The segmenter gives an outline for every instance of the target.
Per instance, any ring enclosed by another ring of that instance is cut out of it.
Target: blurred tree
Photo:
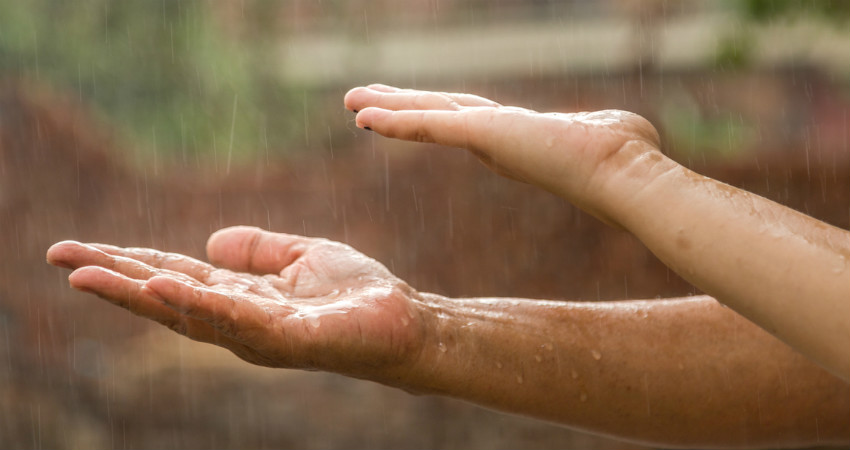
[[[741,2],[735,2],[746,17],[761,21],[773,20],[781,17],[790,18],[798,17],[802,14],[816,14],[828,19],[837,23],[845,23],[850,21],[850,2],[843,0],[748,0]]]
[[[292,89],[279,81],[276,64],[270,64],[274,30],[261,2],[251,2],[252,12],[241,19],[257,21],[245,26],[252,33],[230,34],[213,13],[216,3],[195,1],[92,0],[81,2],[33,0],[28,2],[0,1],[0,76],[35,80],[65,92],[76,92],[82,101],[89,103],[140,147],[158,150],[162,155],[173,155],[186,161],[199,152],[215,149],[218,159],[234,157],[234,161],[265,151],[271,141],[276,148],[286,147],[303,137],[302,95],[298,96],[298,108],[291,108]]]

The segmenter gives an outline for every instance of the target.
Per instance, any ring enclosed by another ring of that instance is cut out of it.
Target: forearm
[[[500,410],[534,416],[584,430],[657,445],[730,447],[847,442],[850,432],[847,385],[806,360],[769,335],[709,298],[639,302],[582,303],[497,299],[452,300],[426,294],[422,312],[435,327],[428,344],[404,384],[408,390],[455,397]]]
[[[646,244],[665,263],[686,279],[846,380],[850,379],[850,268],[850,234],[763,198],[699,175],[663,157],[655,162],[643,161],[642,165],[651,167],[652,176],[642,179],[623,177],[627,184],[631,181],[630,196],[620,192],[621,204],[614,207],[619,212],[618,221]]]

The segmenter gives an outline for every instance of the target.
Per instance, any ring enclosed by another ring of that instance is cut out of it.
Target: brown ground
[[[34,87],[10,84],[0,88],[0,384],[0,447],[98,448],[103,447],[188,448],[274,447],[281,448],[439,448],[624,448],[624,444],[529,420],[497,414],[446,399],[415,397],[377,385],[324,374],[253,368],[220,350],[194,343],[67,287],[66,271],[45,265],[44,254],[50,244],[66,239],[155,247],[202,257],[208,233],[227,225],[244,224],[344,241],[381,261],[416,288],[456,296],[494,295],[591,300],[686,295],[695,289],[668,270],[629,234],[613,230],[547,193],[494,176],[465,154],[445,149],[418,149],[360,134],[353,149],[292,161],[263,162],[228,174],[186,166],[134,169],[126,163],[133,155],[109,137],[81,106]],[[847,229],[850,192],[847,158],[805,158],[760,158],[756,164],[700,167],[702,172],[758,193]]]

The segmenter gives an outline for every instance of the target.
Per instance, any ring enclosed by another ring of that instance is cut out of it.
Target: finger
[[[55,264],[74,269],[86,266],[100,266],[122,274],[128,277],[136,279],[147,279],[154,275],[155,269],[138,261],[123,257],[110,255],[93,246],[72,241],[67,241],[52,246],[48,251],[48,261]]]
[[[408,91],[384,92],[367,88],[355,88],[347,93],[344,100],[347,109],[358,111],[370,106],[374,106],[394,110],[406,109],[421,110],[443,109],[448,110],[456,110],[462,107],[450,97],[434,92]]]
[[[305,252],[309,246],[320,240],[301,236],[270,232],[254,227],[239,226],[223,229],[216,232],[208,239],[207,250],[208,257],[213,264],[236,271],[260,274],[276,274],[291,264]]]
[[[268,312],[258,305],[246,300],[238,295],[227,295],[207,288],[191,285],[180,280],[168,277],[155,277],[147,281],[146,287],[151,293],[173,309],[192,318],[203,321],[207,323],[230,339],[244,343],[247,332],[266,329],[270,326],[271,318]]]
[[[149,265],[155,268],[164,269],[185,274],[204,283],[209,276],[216,268],[209,264],[187,256],[176,253],[164,252],[147,248],[124,248],[106,244],[93,243],[89,245],[107,254],[117,256],[134,259]]]
[[[456,110],[462,107],[500,107],[498,103],[475,95],[411,90],[392,88],[376,88],[372,86],[355,88],[347,93],[344,100],[346,107],[351,110],[358,111],[368,107],[378,107],[391,110]]]
[[[172,329],[179,329],[183,320],[180,314],[167,306],[155,297],[143,290],[145,282],[141,280],[131,278],[124,275],[102,267],[94,266],[88,266],[75,270],[69,277],[69,283],[76,289],[94,294],[118,306],[128,310],[136,314],[158,322]]]
[[[453,100],[461,106],[468,107],[501,107],[502,105],[496,102],[480,96],[472,94],[462,93],[436,92],[424,91],[412,89],[402,89],[384,85],[378,84],[367,86],[371,89],[389,93],[412,95],[424,94],[428,93],[433,94],[435,93],[449,98]]]
[[[533,113],[517,110],[506,110],[490,108],[470,108],[459,111],[393,111],[377,108],[366,108],[357,115],[357,127],[368,127],[374,131],[388,137],[419,142],[431,142],[449,146],[465,148],[475,151],[485,151],[491,157],[498,157],[502,147],[518,148],[517,136],[534,139],[535,134],[531,133],[529,117]]]
[[[154,293],[147,287],[145,281],[130,278],[105,268],[94,266],[87,266],[77,270],[69,276],[69,282],[75,289],[94,294],[137,315],[157,322],[180,334],[188,337],[194,340],[222,345],[230,348],[226,339],[222,336],[208,323],[182,315],[166,304]]]
[[[70,268],[78,268],[86,266],[99,266],[133,279],[146,280],[156,275],[167,275],[182,279],[192,283],[199,283],[203,281],[184,273],[162,268],[156,268],[136,259],[107,253],[93,246],[77,242],[69,241],[53,247],[49,251],[49,258],[59,258],[64,265]],[[101,247],[108,247],[101,244],[95,244]],[[194,275],[202,276],[201,272]],[[176,264],[171,266],[179,268]]]
[[[77,261],[81,252],[87,249],[95,252],[95,249],[88,247],[81,243],[76,241],[72,241],[68,240],[59,242],[52,245],[48,250],[46,254],[46,259],[48,263],[52,265],[69,269],[75,269],[81,266]]]

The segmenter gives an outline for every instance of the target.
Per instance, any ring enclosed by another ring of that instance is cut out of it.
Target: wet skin
[[[534,184],[567,199],[610,224],[617,225],[606,191],[613,177],[618,177],[634,160],[644,158],[661,161],[658,135],[654,127],[641,116],[626,111],[612,110],[566,114],[558,113],[540,113],[523,108],[502,106],[495,102],[474,95],[429,92],[399,89],[382,85],[353,89],[345,97],[346,108],[358,111],[356,121],[358,126],[367,127],[387,137],[459,147],[469,150],[494,172],[512,179]]]
[[[153,250],[62,241],[48,249],[50,263],[75,270],[69,278],[72,286],[92,293],[194,339],[226,347],[246,361],[265,366],[324,370],[375,381],[414,392],[454,397],[499,410],[541,418],[585,430],[655,445],[698,446],[773,446],[847,442],[849,432],[850,388],[748,321],[708,297],[669,300],[594,303],[509,299],[453,299],[412,289],[377,262],[344,245],[323,240],[273,233],[246,226],[217,231],[208,241],[208,258],[224,269],[185,256]]]
[[[413,392],[446,395],[504,411],[528,415],[603,434],[656,445],[711,447],[795,446],[850,442],[850,390],[847,385],[850,335],[850,288],[847,283],[850,234],[758,197],[695,174],[661,154],[653,127],[637,115],[616,111],[574,114],[544,114],[500,105],[477,96],[416,91],[375,85],[350,91],[344,100],[348,108],[357,111],[357,124],[389,137],[453,145],[468,149],[498,173],[539,186],[568,199],[607,222],[633,232],[669,266],[714,297],[595,304],[518,299],[454,299],[416,291],[373,260],[340,243],[241,227],[220,230],[211,237],[206,250],[213,266],[184,256],[147,249],[124,249],[100,244],[58,243],[48,251],[48,262],[74,270],[69,283],[197,340],[224,346],[245,360],[266,366],[324,370],[376,381]]]
[[[264,233],[250,227],[237,227],[216,232],[209,240],[208,253],[211,261],[220,264],[221,268],[182,255],[141,248],[122,248],[100,244],[86,244],[70,241],[54,244],[46,255],[50,264],[75,269],[69,278],[72,287],[95,294],[137,314],[155,320],[192,339],[225,347],[244,360],[258,365],[334,371],[361,377],[377,372],[388,375],[404,366],[423,341],[424,330],[418,311],[412,306],[416,292],[380,264],[343,244],[326,240],[281,234]],[[364,360],[372,366],[361,370]]]
[[[630,231],[673,270],[704,291],[751,320],[846,381],[850,381],[850,272],[850,233],[750,193],[694,173],[660,153],[657,134],[651,124],[639,116],[621,111],[568,114],[549,114],[509,107],[475,96],[400,89],[383,85],[354,88],[345,97],[346,107],[357,112],[356,123],[388,137],[437,143],[468,149],[499,173],[542,187],[570,201],[604,221]]]

